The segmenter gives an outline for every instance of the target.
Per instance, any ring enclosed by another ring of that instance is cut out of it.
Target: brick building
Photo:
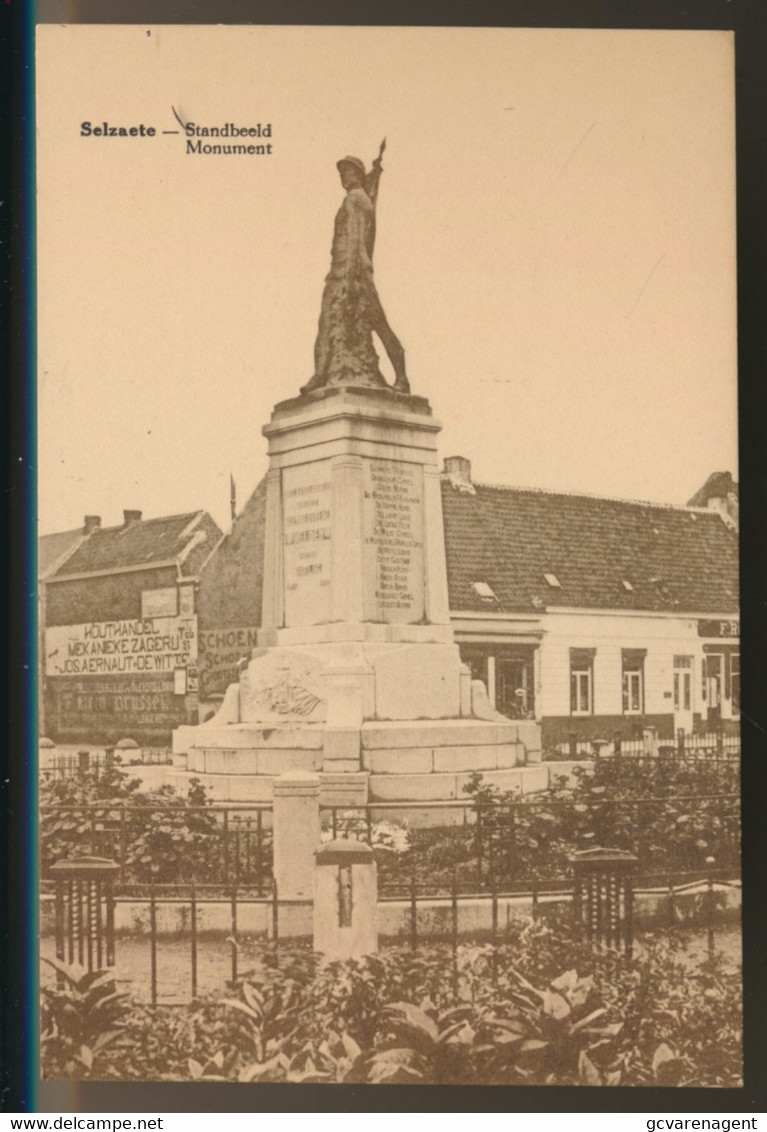
[[[112,742],[127,736],[143,743],[166,743],[174,726],[196,721],[198,712],[197,652],[197,585],[200,569],[222,538],[222,531],[204,511],[143,521],[139,511],[125,511],[123,525],[103,529],[97,516],[88,517],[79,537],[47,536],[46,557],[55,550],[54,541],[67,544],[41,579],[41,623],[44,627],[41,693],[46,734],[58,742]]]

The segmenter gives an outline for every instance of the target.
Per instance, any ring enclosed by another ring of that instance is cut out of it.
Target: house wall
[[[662,738],[672,738],[677,727],[705,729],[719,724],[719,714],[726,729],[737,727],[738,705],[733,706],[732,687],[722,678],[720,711],[713,707],[710,688],[704,689],[704,664],[712,652],[722,656],[723,678],[727,673],[731,655],[738,641],[704,634],[709,624],[696,618],[661,615],[601,612],[570,613],[549,611],[541,617],[544,631],[540,655],[541,681],[538,710],[542,721],[544,746],[552,746],[565,741],[574,733],[578,739],[611,738],[615,731],[626,737],[640,734],[644,727],[654,726]],[[585,715],[571,713],[571,652],[572,648],[594,650],[591,712]],[[623,654],[625,650],[646,650],[643,663],[644,693],[643,710],[639,713],[623,712]],[[674,711],[674,656],[692,656],[690,713]]]
[[[141,745],[162,746],[169,744],[173,728],[197,721],[197,615],[193,608],[166,616],[142,619],[142,592],[176,587],[178,569],[174,566],[49,582],[46,586],[46,619],[42,684],[46,734],[56,742],[113,744],[124,738],[132,738]]]
[[[112,621],[142,617],[141,595],[144,590],[157,589],[176,585],[178,568],[174,565],[169,567],[105,574],[67,580],[47,581],[47,626],[79,624],[94,621]]]

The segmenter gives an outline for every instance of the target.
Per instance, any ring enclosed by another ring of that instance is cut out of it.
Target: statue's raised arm
[[[382,159],[386,146],[386,139],[384,138],[381,143],[378,155],[372,162],[371,169],[367,174],[365,180],[365,189],[375,209],[377,200],[379,184],[382,171]]]
[[[315,374],[302,390],[304,394],[327,386],[388,387],[380,371],[372,337],[374,331],[382,342],[394,370],[394,390],[409,394],[403,347],[389,325],[379,299],[373,277],[372,255],[375,238],[375,209],[385,147],[385,138],[368,173],[359,157],[346,156],[336,163],[346,196],[336,216],[331,254],[331,267],[325,282],[315,352]]]

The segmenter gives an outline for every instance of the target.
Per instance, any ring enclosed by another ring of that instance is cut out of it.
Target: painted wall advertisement
[[[192,721],[196,703],[177,690],[183,685],[184,693],[194,693],[197,685],[197,618],[168,616],[48,627],[45,640],[46,704],[46,727],[53,738],[111,742],[128,737],[140,742],[169,742],[172,728]]]
[[[197,663],[197,626],[195,616],[186,618],[168,617],[113,621],[50,627],[46,629],[46,676],[69,677],[170,673]]]
[[[244,659],[249,659],[252,651],[257,642],[257,630],[254,626],[233,628],[200,630],[198,634],[200,699],[205,699],[214,695],[223,695],[229,684],[237,681],[239,673],[239,664]]]

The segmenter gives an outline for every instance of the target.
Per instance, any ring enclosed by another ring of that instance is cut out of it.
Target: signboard
[[[97,622],[76,625],[47,627],[45,637],[46,676],[69,677],[169,673],[171,678],[175,669],[197,663],[197,618],[157,617],[144,619]]]
[[[141,612],[143,620],[158,617],[176,616],[178,612],[178,592],[176,586],[172,586],[150,590],[144,590],[141,595]]]
[[[285,605],[285,626],[313,625],[328,621],[330,616],[331,540],[331,500],[332,488],[328,461],[321,461],[308,465],[286,468],[283,473],[283,529]]]
[[[239,662],[249,657],[257,642],[257,630],[254,626],[222,629],[207,629],[198,631],[200,697],[204,699],[212,695],[223,694],[230,683],[237,682],[239,671]]]
[[[698,620],[698,636],[703,637],[730,638],[739,638],[739,620]]]
[[[375,459],[364,462],[363,532],[364,616],[366,620],[394,623],[411,623],[420,621],[424,614],[423,501],[423,474],[420,466],[398,461]]]
[[[46,694],[47,709],[55,731],[65,736],[74,732],[96,742],[98,738],[111,741],[128,736],[140,742],[146,736],[161,733],[168,736],[173,728],[188,721],[185,697],[174,695],[174,676],[173,672],[157,676],[136,676],[54,677],[48,683]]]

